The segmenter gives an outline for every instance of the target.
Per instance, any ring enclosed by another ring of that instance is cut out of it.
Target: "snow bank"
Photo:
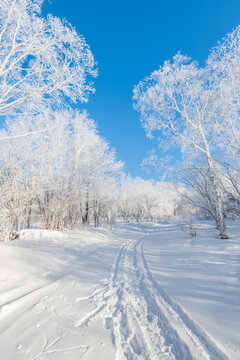
[[[25,229],[20,232],[19,240],[24,242],[26,241],[30,241],[32,242],[36,241],[41,242],[39,241],[55,242],[60,243],[68,238],[67,234],[64,233],[59,231],[46,230],[36,229]]]

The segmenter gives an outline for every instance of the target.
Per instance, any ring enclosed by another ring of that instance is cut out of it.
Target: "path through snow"
[[[12,288],[13,297],[2,303],[0,317],[0,349],[1,359],[8,360],[78,359],[131,360],[189,360],[193,359],[206,360],[224,360],[228,358],[209,337],[180,306],[172,300],[160,286],[153,276],[144,254],[144,244],[162,229],[149,226],[129,226],[124,231],[116,230],[111,239],[102,243],[82,246],[76,240],[68,246],[61,244],[63,253],[55,253],[57,245],[40,254],[51,257],[54,265],[54,252],[59,262],[55,268],[55,275],[51,274],[39,281],[35,275],[31,279],[36,279],[36,287],[31,282],[31,289],[26,289],[23,285],[19,287],[19,297]],[[115,260],[112,266],[110,277],[101,277],[109,271],[110,258],[115,253]],[[38,247],[27,249],[33,255]],[[86,278],[89,270],[96,274]],[[10,246],[12,251],[20,248]],[[35,261],[40,261],[38,253]],[[107,259],[105,267],[101,265]]]

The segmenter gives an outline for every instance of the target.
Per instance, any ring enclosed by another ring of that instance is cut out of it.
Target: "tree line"
[[[2,125],[0,132],[0,239],[5,240],[14,238],[22,228],[39,227],[52,230],[70,229],[93,222],[96,227],[103,221],[111,225],[115,218],[121,217],[125,221],[141,221],[161,217],[155,195],[160,192],[161,185],[139,179],[131,179],[123,174],[123,163],[117,159],[115,152],[97,130],[95,121],[90,118],[86,110],[74,110],[70,105],[86,102],[94,89],[91,78],[97,77],[96,63],[89,47],[84,38],[66,21],[50,15],[43,17],[41,11],[43,0],[2,0],[0,4],[0,113]],[[162,208],[162,217],[169,217],[168,210]]]
[[[116,219],[123,221],[160,221],[183,215],[187,211],[199,217],[214,219],[221,238],[228,238],[225,219],[229,217],[238,217],[240,213],[239,155],[240,151],[239,133],[240,59],[240,27],[236,28],[211,52],[204,65],[200,66],[197,62],[178,53],[137,85],[134,90],[134,106],[141,116],[141,121],[149,137],[153,132],[160,133],[165,148],[180,150],[182,157],[181,166],[173,170],[179,180],[173,184],[133,178],[124,174],[124,163],[118,160],[114,150],[98,132],[95,121],[90,118],[86,110],[75,110],[88,100],[89,95],[95,91],[92,80],[97,76],[97,67],[92,53],[84,38],[66,21],[50,15],[43,17],[41,11],[43,0],[1,0],[0,5],[0,114],[2,126],[0,133],[0,239],[5,240],[13,237],[24,227],[39,226],[46,229],[56,230],[69,229],[92,222],[96,227],[103,221],[110,224]],[[148,160],[156,166],[167,162],[155,155]],[[167,167],[173,167],[168,161]]]

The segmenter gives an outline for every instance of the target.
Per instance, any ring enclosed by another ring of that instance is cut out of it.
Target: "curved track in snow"
[[[60,354],[78,352],[78,359],[88,359],[91,354],[91,347],[84,345],[78,345],[56,350],[55,345],[60,342],[68,334],[78,334],[84,331],[95,322],[101,322],[107,330],[111,332],[112,343],[115,348],[115,360],[194,360],[226,360],[227,358],[214,344],[207,335],[164,291],[155,280],[150,270],[144,254],[144,243],[150,234],[138,240],[132,239],[125,242],[120,249],[113,265],[110,278],[101,288],[97,288],[91,295],[83,297],[65,298],[69,310],[65,313],[59,314],[52,299],[47,296],[42,299],[38,306],[40,312],[47,312],[53,324],[57,324],[58,330],[58,336],[50,341],[47,331],[39,324],[37,325],[42,341],[42,349],[34,356],[20,346],[18,352],[32,360],[45,359],[49,355],[56,353]],[[83,302],[87,302],[92,305],[82,314],[78,312],[78,306]],[[61,288],[61,279],[58,284]]]
[[[112,333],[112,338],[116,348],[116,360],[129,359],[150,359],[148,360],[173,359],[181,360],[188,359],[200,359],[204,360],[211,359],[227,359],[225,355],[214,345],[203,331],[186,315],[182,309],[169,298],[154,279],[150,271],[144,255],[143,248],[144,242],[148,237],[148,235],[138,241],[132,240],[125,243],[120,250],[114,265],[110,284],[102,299],[98,303],[100,307],[104,305],[106,321],[106,326],[110,328]]]

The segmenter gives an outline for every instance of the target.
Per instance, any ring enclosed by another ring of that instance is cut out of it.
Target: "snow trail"
[[[148,266],[143,249],[144,242],[146,241],[147,237],[143,237],[135,246],[135,262],[137,259],[138,265],[137,267],[141,275],[143,292],[150,299],[149,304],[152,311],[155,309],[159,317],[159,326],[166,330],[166,340],[169,335],[169,341],[172,342],[175,352],[176,359],[186,359],[190,358],[197,359],[226,360],[227,356],[220,351],[204,332],[182,309],[179,305],[173,302],[170,298],[154,279]],[[179,335],[179,339],[174,335],[175,331]],[[179,353],[179,350],[183,350],[183,354]],[[189,352],[185,352],[186,348],[188,348]],[[181,346],[185,344],[183,349]]]
[[[209,337],[178,304],[173,301],[159,285],[152,275],[144,253],[144,245],[156,230],[142,236],[138,234],[133,238],[125,240],[119,250],[112,266],[110,278],[95,288],[89,295],[79,297],[80,284],[77,279],[69,273],[61,276],[46,287],[50,289],[54,285],[56,291],[46,294],[33,305],[37,322],[35,328],[41,341],[41,346],[33,350],[19,343],[17,351],[21,358],[32,360],[49,359],[53,356],[64,359],[73,359],[74,352],[78,359],[95,359],[96,345],[84,342],[84,333],[97,329],[102,333],[111,334],[111,340],[116,360],[228,360],[227,356],[221,352]]]
[[[115,301],[108,310],[112,313],[113,323],[112,330],[114,334],[116,349],[116,360],[125,359],[191,359],[189,350],[180,340],[177,334],[166,320],[163,314],[157,305],[153,291],[145,283],[146,277],[144,273],[144,269],[139,261],[139,246],[146,237],[138,241],[128,241],[119,252],[119,256],[115,266],[112,286],[115,290]]]
[[[94,308],[75,324],[76,327],[86,326],[91,321],[101,316],[105,323],[106,328],[110,330],[113,343],[116,349],[116,360],[136,360],[159,360],[164,359],[189,360],[193,359],[206,360],[223,360],[228,359],[213,343],[209,338],[180,307],[172,301],[154,279],[148,266],[143,250],[143,246],[149,234],[138,240],[127,240],[120,249],[112,268],[111,279],[104,289],[99,289],[91,297],[95,304]]]

